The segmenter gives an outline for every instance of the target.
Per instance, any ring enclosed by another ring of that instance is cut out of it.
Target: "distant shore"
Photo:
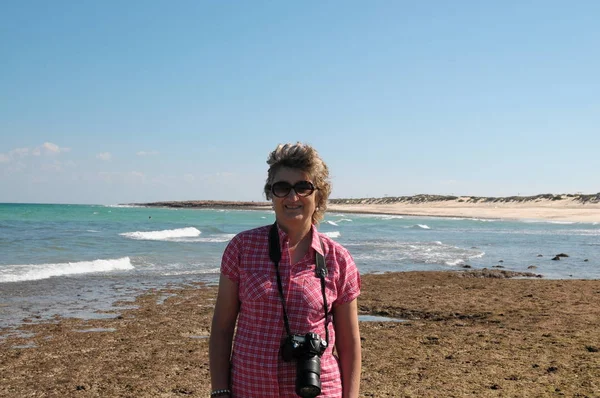
[[[542,194],[534,196],[490,197],[425,195],[377,198],[343,199],[330,199],[328,206],[328,212],[375,214],[389,214],[396,215],[471,218],[498,219],[518,219],[545,220],[565,222],[600,222],[600,193],[596,194]],[[201,201],[162,201],[164,202],[136,203],[132,205],[152,207],[191,208],[205,208],[263,210],[271,209],[271,202]]]

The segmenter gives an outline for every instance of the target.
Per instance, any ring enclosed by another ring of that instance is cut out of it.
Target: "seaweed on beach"
[[[363,275],[359,305],[360,315],[375,315],[400,319],[405,321],[360,320],[360,331],[362,352],[361,397],[484,397],[597,397],[600,386],[598,376],[600,365],[597,321],[600,317],[600,308],[597,304],[600,285],[598,280],[556,280],[465,277],[458,272],[407,272]],[[0,339],[0,397],[140,397],[208,396],[211,390],[209,368],[208,341],[217,290],[215,286],[194,284],[157,290],[138,296],[133,307],[121,311],[118,317],[93,319],[57,318],[47,322],[24,324],[18,333]]]
[[[540,274],[536,274],[531,272],[524,272],[504,270],[492,270],[485,268],[478,270],[474,270],[462,271],[456,274],[461,277],[482,278],[502,278],[502,279],[519,277],[524,278],[540,278],[544,277]]]

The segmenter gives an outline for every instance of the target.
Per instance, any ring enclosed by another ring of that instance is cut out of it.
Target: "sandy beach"
[[[328,206],[328,212],[389,214],[396,215],[497,219],[514,220],[518,219],[592,223],[600,221],[600,194],[589,195],[575,194],[546,194],[526,197],[485,197],[463,196],[458,197],[434,195],[420,195],[405,197],[370,198],[358,199],[330,199]],[[134,205],[161,207],[196,208],[230,208],[256,210],[268,210],[272,205],[268,202],[195,201],[170,201],[168,202],[138,203]]]
[[[545,220],[575,222],[600,222],[600,204],[598,195],[540,195],[529,197],[482,198],[469,196],[451,197],[421,195],[412,197],[347,200],[333,200],[329,207],[329,211],[366,213],[380,213],[402,215],[450,217],[496,219],[512,219]]]
[[[411,272],[363,276],[363,288],[359,302],[360,314],[400,319],[404,322],[376,321],[360,321],[363,355],[361,397],[600,397],[600,280],[552,280],[495,278],[510,275],[499,271],[488,272],[454,272]],[[49,323],[23,325],[20,331],[0,339],[0,397],[158,397],[207,396],[210,389],[208,367],[207,342],[216,291],[214,287],[198,285],[151,292],[137,298],[138,308],[124,311],[117,318],[98,320],[58,319]]]
[[[569,199],[558,201],[544,200],[536,202],[528,202],[496,203],[492,202],[480,203],[469,203],[456,201],[435,201],[423,203],[399,203],[379,204],[375,203],[355,204],[330,204],[327,210],[333,212],[390,214],[401,215],[448,217],[494,219],[529,219],[589,223],[600,222],[600,204],[596,203],[590,204],[582,204]]]

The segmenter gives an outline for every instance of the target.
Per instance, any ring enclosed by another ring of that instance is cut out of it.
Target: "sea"
[[[273,223],[275,214],[269,210],[181,209],[109,205],[0,204],[0,330],[13,330],[23,323],[50,321],[63,317],[90,319],[117,317],[122,309],[133,308],[135,297],[152,289],[192,286],[198,282],[217,284],[221,256],[228,242],[241,231]],[[470,218],[413,217],[394,215],[352,214],[328,212],[318,229],[345,246],[351,253],[361,274],[411,271],[454,270],[493,268],[539,274],[543,279],[600,279],[600,225],[596,223],[558,222],[535,220],[510,221]],[[559,260],[551,260],[558,254],[566,254]]]

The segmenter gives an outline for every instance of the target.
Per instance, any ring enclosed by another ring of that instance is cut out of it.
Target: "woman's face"
[[[316,190],[307,196],[301,196],[292,188],[289,193],[283,197],[278,197],[272,194],[272,201],[277,220],[281,227],[288,233],[301,230],[312,224],[312,216],[316,208],[316,198],[317,192]],[[297,169],[283,167],[274,175],[271,186],[278,182],[284,182],[288,183],[292,186],[299,182],[304,181],[312,182],[309,175],[301,170]]]

